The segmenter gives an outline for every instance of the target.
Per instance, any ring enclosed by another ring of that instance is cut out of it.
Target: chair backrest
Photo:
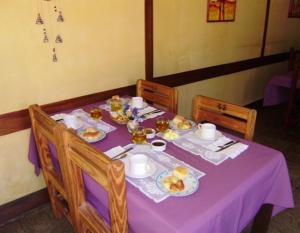
[[[137,96],[141,96],[142,97],[146,100],[150,102],[155,106],[155,105],[163,109],[164,110],[169,111],[175,114],[177,113],[178,95],[178,91],[174,88],[163,85],[156,83],[140,79],[140,80],[137,81]]]
[[[288,66],[288,70],[290,71],[294,70],[294,69],[296,65],[297,60],[297,56],[299,56],[300,52],[299,50],[297,50],[293,47],[291,47],[289,51],[289,57]]]
[[[243,107],[216,99],[199,95],[194,98],[193,103],[193,119],[198,122],[199,121],[207,121],[223,127],[243,134],[244,138],[248,140],[252,140],[253,138],[254,131],[256,119],[256,110]]]
[[[126,192],[124,165],[120,160],[112,160],[104,154],[96,150],[90,145],[77,136],[75,133],[67,129],[62,125],[58,125],[56,129],[56,134],[61,143],[60,151],[66,159],[67,183],[68,189],[70,193],[70,203],[73,220],[77,233],[98,233],[103,232],[120,233],[124,233],[128,232]],[[97,182],[108,194],[108,207],[110,215],[110,226],[106,222],[104,217],[86,200],[85,193],[85,187],[83,179],[83,173],[85,173]]]
[[[38,151],[45,182],[46,183],[50,199],[53,210],[55,216],[59,218],[65,215],[70,221],[70,217],[68,211],[68,207],[66,206],[67,196],[66,189],[65,189],[63,176],[61,171],[62,167],[57,168],[53,163],[53,158],[50,149],[50,144],[57,151],[57,143],[56,139],[54,135],[54,129],[57,124],[54,120],[49,117],[38,105],[31,105],[29,108],[31,122],[36,144]],[[64,162],[63,158],[57,155],[59,166]],[[54,150],[53,153],[57,153]]]

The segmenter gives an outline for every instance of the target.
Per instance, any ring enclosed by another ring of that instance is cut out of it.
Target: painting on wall
[[[207,22],[220,22],[233,21],[235,20],[236,2],[238,0],[208,0],[207,15]]]
[[[300,18],[300,0],[290,0],[289,11],[288,17],[291,18]]]

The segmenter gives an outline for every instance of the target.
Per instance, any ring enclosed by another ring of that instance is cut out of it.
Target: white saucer
[[[149,161],[147,165],[147,171],[143,174],[139,174],[139,175],[132,173],[129,166],[130,166],[128,159],[124,159],[123,162],[124,160],[125,168],[125,172],[126,176],[133,178],[141,179],[144,178],[151,176],[155,173],[156,169],[156,165],[153,162]]]
[[[208,139],[202,138],[200,134],[199,133],[201,132],[197,133],[197,131],[202,131],[199,129],[195,131],[194,134],[200,139],[204,141],[215,141],[221,137],[222,137],[222,133],[220,131],[216,130],[215,137],[210,139]]]

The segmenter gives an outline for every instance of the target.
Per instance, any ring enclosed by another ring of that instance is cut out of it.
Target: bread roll
[[[173,176],[177,177],[179,179],[183,180],[188,174],[188,169],[186,167],[182,166],[180,166],[176,167],[173,171]]]
[[[89,140],[90,140],[94,139],[98,137],[100,133],[101,132],[96,129],[92,127],[87,127],[89,128],[86,128],[82,135],[84,137]]]
[[[177,125],[185,120],[185,118],[183,116],[177,115],[173,118],[172,122],[173,120],[173,123]]]

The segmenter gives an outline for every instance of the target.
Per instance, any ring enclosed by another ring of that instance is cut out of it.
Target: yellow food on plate
[[[163,180],[163,184],[166,189],[171,192],[178,192],[184,190],[184,185],[183,180],[182,180],[177,177],[172,175],[173,176],[168,176]]]
[[[173,176],[177,177],[177,178],[182,180],[187,176],[189,172],[187,167],[183,166],[179,166],[175,168],[172,173],[173,175]]]
[[[190,121],[186,119],[183,116],[177,115],[172,119],[174,120],[172,120],[175,126],[179,129],[191,129],[192,127],[192,125]]]
[[[175,140],[179,138],[180,137],[178,133],[173,130],[169,129],[164,133],[163,138],[167,140]]]

